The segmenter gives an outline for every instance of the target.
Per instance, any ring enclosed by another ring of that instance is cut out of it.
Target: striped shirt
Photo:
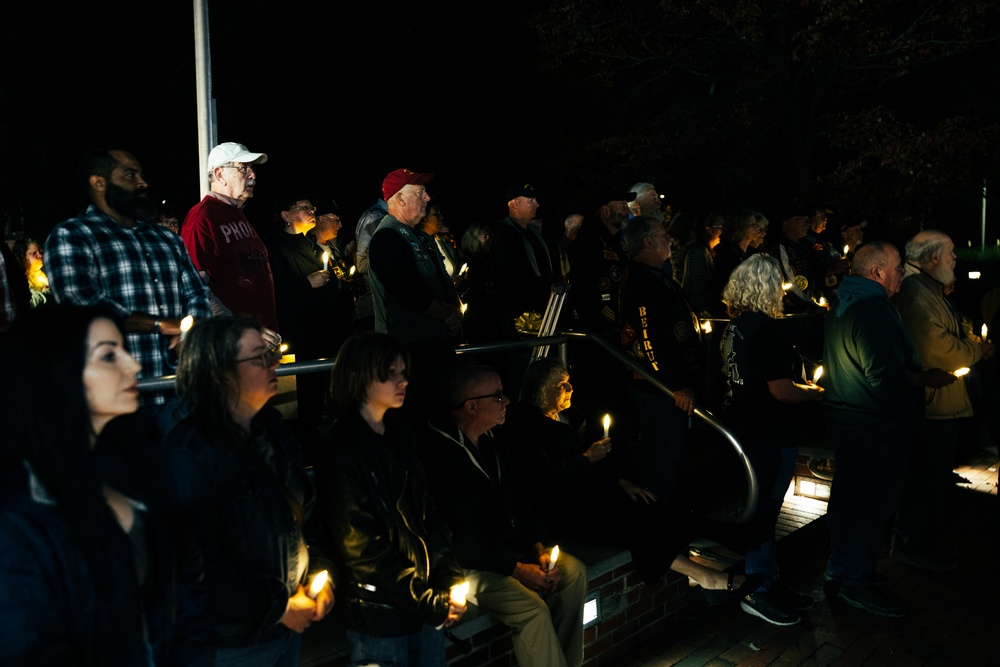
[[[175,319],[190,315],[197,321],[211,316],[207,289],[198,275],[179,235],[158,226],[141,222],[130,228],[120,225],[91,204],[82,216],[64,221],[53,230],[45,245],[46,266],[52,292],[59,303],[107,307],[123,321],[133,313],[147,314],[157,319]],[[176,361],[168,351],[169,338],[156,332],[126,334],[126,346],[142,367],[138,377],[156,377],[174,373]],[[165,402],[166,396],[159,394],[144,400],[144,404]]]

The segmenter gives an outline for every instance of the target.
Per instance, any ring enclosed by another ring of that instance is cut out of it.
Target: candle
[[[822,365],[816,367],[813,374],[813,382],[817,384],[823,374],[824,370]]]
[[[350,268],[349,273],[349,275],[353,276],[355,272],[356,268],[353,264]]]
[[[315,600],[318,595],[329,581],[329,574],[327,570],[323,570],[315,575],[310,585],[308,594],[309,598]]]
[[[609,438],[609,432],[611,421],[610,414],[605,414],[602,421],[604,429],[604,438]]]
[[[466,606],[467,596],[469,588],[469,581],[464,581],[454,585],[450,588],[450,602],[457,606]]]
[[[547,567],[547,571],[550,571],[554,568],[559,555],[559,548],[556,544],[553,548],[550,555],[550,559]]]
[[[793,288],[793,284],[789,282],[786,282],[782,284],[782,290],[786,292],[792,289]]]
[[[712,333],[712,326],[711,321],[706,320],[700,323],[701,327],[703,333],[708,334]]]
[[[825,297],[821,296],[820,297],[818,301],[818,305],[822,307],[827,307],[828,303]]]
[[[192,328],[194,321],[193,317],[190,315],[186,315],[181,321],[179,326],[180,330],[180,338],[183,342],[187,332]]]
[[[463,263],[458,273],[459,276],[464,275],[468,270],[468,265],[467,263]]]
[[[329,251],[324,251],[322,257],[322,266],[324,271],[328,268],[329,264],[328,265],[329,259]]]
[[[464,316],[467,310],[468,306],[469,305],[465,303],[461,303],[460,307],[460,311],[463,316]]]
[[[954,371],[953,374],[957,377],[962,377],[970,372],[970,368],[966,367],[962,367]]]
[[[849,245],[845,245],[843,249],[843,252],[844,256],[848,255],[849,251]]]
[[[981,328],[981,335],[982,339],[986,340],[988,335],[988,328],[987,324],[984,323]]]

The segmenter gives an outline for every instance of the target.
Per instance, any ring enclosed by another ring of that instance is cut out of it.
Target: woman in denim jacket
[[[248,318],[218,317],[197,324],[187,335],[180,353],[177,382],[183,418],[167,438],[175,504],[203,553],[210,619],[214,630],[216,665],[298,666],[302,632],[313,622],[323,618],[333,603],[332,589],[326,585],[313,600],[304,588],[311,567],[303,526],[314,499],[313,487],[306,474],[300,446],[274,409],[264,406],[277,391],[276,368],[281,356],[266,345],[257,322]]]

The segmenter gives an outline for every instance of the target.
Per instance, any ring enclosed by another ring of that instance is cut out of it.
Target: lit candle
[[[279,351],[283,354],[287,352],[289,348],[288,344],[286,343],[281,343],[279,347]]]
[[[188,331],[192,328],[194,321],[193,317],[190,315],[186,315],[181,321],[179,326],[180,330],[180,339],[183,341]]]
[[[353,264],[350,268],[349,275],[353,276],[355,272],[356,268]]]
[[[556,544],[553,548],[550,555],[550,559],[547,567],[547,571],[550,571],[554,568],[559,555],[559,548]]]
[[[825,297],[821,296],[818,302],[819,306],[823,307],[827,307],[828,303]]]
[[[988,328],[987,324],[984,323],[981,328],[981,336],[983,340],[986,340],[988,335]]]
[[[463,316],[466,312],[468,307],[468,304],[464,303],[462,303],[460,307],[460,310]]]
[[[843,252],[844,256],[848,255],[849,251],[849,245],[845,245],[843,249]]]
[[[318,595],[329,581],[329,574],[327,570],[323,570],[315,575],[309,587],[308,595],[311,599],[315,600]]]
[[[706,320],[706,321],[701,322],[702,333],[708,334],[712,333],[712,326],[711,321]]]
[[[602,421],[604,429],[604,438],[609,438],[609,432],[611,421],[610,414],[605,414]]]
[[[823,374],[824,370],[822,365],[816,367],[813,374],[813,382],[817,384]]]
[[[953,372],[953,374],[957,377],[961,377],[969,373],[970,372],[970,368],[966,367],[962,367]]]
[[[323,271],[327,269],[329,265],[329,250],[323,252],[322,259],[322,263]]]
[[[467,272],[469,267],[467,263],[463,263],[458,273],[459,276],[463,275]]]
[[[466,606],[467,596],[469,588],[469,581],[464,581],[454,585],[450,588],[450,602],[457,606]]]
[[[793,284],[789,282],[786,282],[782,284],[782,289],[786,292],[792,289],[793,288]]]

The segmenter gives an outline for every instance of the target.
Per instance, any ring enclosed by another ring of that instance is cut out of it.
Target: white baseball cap
[[[267,162],[267,155],[263,153],[258,153],[250,152],[244,145],[233,142],[225,142],[214,147],[210,152],[207,163],[207,169],[210,174],[216,167],[232,162],[237,162],[247,164],[261,164]]]

